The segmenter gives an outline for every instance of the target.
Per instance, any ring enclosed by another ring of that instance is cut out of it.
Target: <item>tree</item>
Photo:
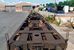
[[[58,6],[59,5],[64,5],[64,3],[63,2],[59,2]]]
[[[74,0],[68,0],[64,1],[61,1],[57,4],[56,2],[56,5],[62,5],[65,6],[66,5],[74,7]],[[46,7],[52,6],[53,8],[55,5],[55,3],[48,3],[47,2]]]
[[[62,1],[64,2],[59,2],[58,6],[59,5],[64,5],[62,6],[66,5],[69,5],[69,1]]]
[[[74,0],[69,0],[69,6],[73,6],[74,8]]]
[[[51,6],[54,7],[54,3],[47,3],[46,6],[47,7]]]
[[[42,5],[45,7],[45,4]]]

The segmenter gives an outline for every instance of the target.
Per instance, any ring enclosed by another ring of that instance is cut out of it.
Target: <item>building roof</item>
[[[27,6],[31,6],[33,5],[29,2],[19,2],[21,3],[16,3],[16,6],[23,6],[23,5]]]
[[[15,7],[15,5],[4,5],[7,7]]]
[[[0,3],[0,6],[5,6],[5,4],[4,3]]]

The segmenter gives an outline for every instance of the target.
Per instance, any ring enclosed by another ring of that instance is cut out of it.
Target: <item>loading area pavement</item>
[[[8,34],[9,36],[9,39],[13,34],[19,27],[24,21],[27,17],[29,14],[29,12],[25,11],[27,12],[0,12],[0,50],[7,50],[7,47],[5,34],[9,33]]]
[[[65,50],[74,50],[74,29],[72,29],[69,33],[69,37],[67,49]],[[65,38],[64,39],[66,38],[66,32],[62,30],[66,28],[65,27],[61,27],[54,25],[56,24],[48,23],[59,33],[60,33],[61,36]],[[74,17],[74,14],[56,14],[57,17],[62,17],[66,17],[65,20],[67,20],[67,18],[72,17]],[[40,13],[43,17],[44,15],[44,18],[48,16],[50,16],[54,15],[54,13],[42,11],[37,12]],[[73,20],[73,22],[74,22],[74,21]],[[63,18],[63,19],[64,19],[64,18]]]

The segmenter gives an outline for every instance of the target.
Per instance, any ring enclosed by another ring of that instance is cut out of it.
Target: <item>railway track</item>
[[[30,14],[24,22],[20,27],[12,36],[7,42],[7,46],[8,48],[6,49],[11,50],[66,50],[67,44],[66,40],[55,30],[54,29],[52,26],[48,25],[48,23],[44,20],[43,16],[39,15],[41,14],[35,13],[30,13]]]

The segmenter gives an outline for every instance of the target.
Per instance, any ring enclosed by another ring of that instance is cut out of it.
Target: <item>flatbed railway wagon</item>
[[[66,50],[67,45],[67,41],[56,31],[53,27],[44,20],[43,16],[39,15],[41,14],[35,13],[30,13],[29,15],[23,23],[19,28],[12,36],[11,38],[7,40],[7,50]]]

